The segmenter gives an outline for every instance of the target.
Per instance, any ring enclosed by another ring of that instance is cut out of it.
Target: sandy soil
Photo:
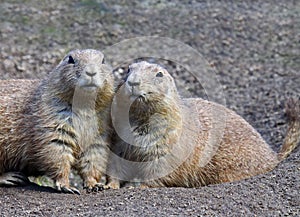
[[[128,38],[140,36],[160,36],[173,38],[189,45],[201,53],[215,69],[222,87],[227,106],[241,115],[258,130],[274,150],[278,150],[282,142],[286,128],[286,122],[283,110],[285,100],[292,96],[299,96],[300,88],[300,1],[237,1],[233,3],[217,1],[189,1],[185,3],[178,1],[145,1],[141,4],[136,1],[118,1],[76,0],[68,2],[50,0],[46,1],[16,1],[0,2],[0,75],[2,79],[15,78],[43,78],[71,48],[93,48],[103,50],[109,46]],[[179,188],[107,190],[96,194],[68,195],[57,193],[50,188],[35,186],[12,188],[0,188],[0,216],[161,216],[187,215],[212,216],[300,216],[300,151],[299,147],[273,171],[250,179],[238,182],[192,189]],[[180,91],[203,97],[201,87],[175,64],[164,62],[177,80]]]

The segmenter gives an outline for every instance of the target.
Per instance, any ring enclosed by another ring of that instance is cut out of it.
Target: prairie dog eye
[[[163,74],[160,70],[156,75],[156,77],[163,77]]]
[[[68,64],[75,64],[75,61],[71,55],[68,57]]]

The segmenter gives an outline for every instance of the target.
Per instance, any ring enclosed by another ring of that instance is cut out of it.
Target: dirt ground
[[[295,0],[279,1],[193,1],[177,1],[147,0],[142,3],[138,1],[121,1],[75,0],[67,2],[50,0],[46,1],[28,0],[24,1],[12,0],[0,3],[0,78],[43,78],[60,60],[69,50],[77,48],[93,48],[102,50],[125,39],[140,36],[159,36],[172,38],[185,43],[200,52],[215,70],[222,87],[227,106],[241,115],[262,134],[263,138],[277,151],[282,143],[286,126],[284,111],[284,102],[289,97],[300,97],[300,2]],[[57,193],[50,188],[35,186],[12,188],[0,188],[0,216],[189,216],[300,216],[300,149],[299,147],[273,171],[244,181],[204,187],[196,189],[177,188],[108,190],[87,195],[83,190],[81,195],[67,195]],[[177,66],[165,60],[166,65],[176,78],[181,92],[188,92],[192,95],[203,97],[201,87]]]

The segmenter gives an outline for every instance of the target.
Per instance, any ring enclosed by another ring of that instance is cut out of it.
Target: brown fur
[[[128,160],[141,164],[135,168],[127,168],[116,160],[109,165],[109,173],[112,177],[108,186],[112,188],[120,187],[118,178],[128,181],[141,181],[144,186],[153,187],[166,186],[197,187],[205,185],[236,181],[254,176],[271,170],[295,148],[300,139],[300,108],[299,101],[291,100],[287,107],[287,113],[290,118],[288,132],[280,154],[275,153],[263,139],[256,130],[237,114],[221,105],[198,98],[180,99],[173,80],[166,70],[157,65],[144,62],[131,64],[128,78],[120,88],[111,108],[121,107],[124,102],[132,100],[129,115],[129,120],[132,128],[131,132],[138,146],[130,145],[119,138],[114,142],[113,151],[118,155]],[[157,72],[162,72],[164,76],[159,76]],[[114,124],[123,125],[122,121]],[[134,102],[133,96],[138,97]],[[166,154],[172,154],[168,158]],[[118,114],[111,114],[117,117]]]
[[[69,53],[49,75],[48,77],[40,81],[22,80],[0,80],[0,185],[7,185],[22,184],[27,176],[47,175],[54,180],[57,189],[67,193],[80,193],[77,189],[70,187],[69,182],[69,176],[71,168],[75,168],[83,179],[85,188],[89,190],[99,190],[102,186],[98,183],[106,169],[108,145],[110,141],[110,106],[113,95],[113,79],[111,70],[103,62],[103,54],[99,51],[86,49],[88,50],[76,50]],[[87,86],[90,82],[94,84],[93,88]],[[96,73],[92,77],[88,73]],[[19,174],[24,174],[23,179]]]

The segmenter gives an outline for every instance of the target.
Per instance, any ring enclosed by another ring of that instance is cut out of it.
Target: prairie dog
[[[28,176],[34,176],[45,175],[53,179],[58,190],[67,193],[79,193],[78,189],[70,186],[69,181],[69,175],[71,168],[75,168],[83,180],[84,187],[89,191],[97,191],[103,187],[99,182],[105,172],[108,153],[108,146],[110,142],[110,106],[114,91],[114,81],[111,68],[104,61],[104,56],[100,51],[89,49],[84,50],[74,50],[68,53],[44,80],[7,80],[0,81],[0,90],[4,90],[0,96],[0,185],[13,185],[26,184]]]
[[[300,139],[300,103],[296,100],[289,100],[287,104],[287,114],[289,118],[289,129],[280,153],[274,152],[257,131],[240,116],[233,111],[226,108],[222,105],[198,98],[180,98],[173,79],[164,67],[143,61],[129,66],[129,71],[126,79],[119,87],[112,104],[112,113],[113,123],[119,138],[113,143],[112,150],[114,151],[109,164],[108,172],[111,176],[108,187],[120,188],[120,180],[140,183],[145,187],[197,187],[212,184],[235,181],[247,178],[270,171],[296,147]],[[120,115],[122,108],[124,116],[128,113],[127,119]]]

